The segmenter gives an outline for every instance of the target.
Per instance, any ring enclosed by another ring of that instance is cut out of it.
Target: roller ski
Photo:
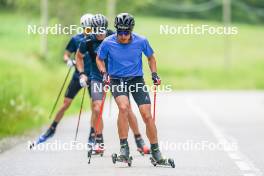
[[[104,144],[102,138],[98,139],[97,137],[96,141],[94,138],[90,140],[90,139],[89,137],[88,144],[89,148],[87,156],[88,158],[88,164],[90,164],[90,162],[92,155],[101,155],[99,156],[103,157],[105,148],[104,149]]]
[[[144,140],[141,138],[137,138],[135,139],[137,147],[137,151],[143,156],[145,155],[143,154],[150,154],[150,150],[145,144]]]
[[[93,149],[95,146],[95,137],[90,134],[88,141],[87,145],[88,143],[88,151],[87,155],[88,159],[88,164],[90,164],[91,157],[92,155]]]
[[[48,140],[48,139],[53,137],[55,133],[56,129],[57,128],[51,127],[42,135],[34,142],[30,144],[29,148],[31,149],[38,145],[38,144],[43,143]]]
[[[120,162],[127,163],[130,168],[132,165],[132,160],[133,160],[132,156],[127,157],[122,155],[119,155],[119,156],[115,153],[113,154],[112,155],[112,160],[115,165],[116,162]]]
[[[104,150],[104,144],[102,143],[100,144],[96,144],[92,147],[90,149],[91,154],[94,155],[100,155],[102,157],[104,153],[105,148]]]
[[[102,158],[104,154],[104,148],[99,147],[99,149],[94,147],[92,149],[91,147],[88,151],[87,158],[88,156],[88,164],[90,164],[92,155],[100,155]]]
[[[90,136],[88,140],[88,144],[87,142],[88,146],[88,151],[87,155],[88,159],[88,164],[90,164],[91,157],[95,146],[95,141],[94,137]]]
[[[161,153],[158,148],[156,151],[152,151],[152,153],[151,151],[152,157],[150,157],[150,162],[151,160],[152,165],[156,167],[157,166],[169,166],[173,168],[175,168],[175,165],[174,160],[169,158],[170,159],[166,159],[162,158]]]
[[[121,146],[120,153],[119,157],[116,153],[112,154],[112,161],[115,165],[117,163],[115,162],[120,162],[128,164],[129,167],[131,167],[133,158],[131,157],[133,156],[129,156],[129,148],[126,144],[126,146]]]
[[[150,158],[151,162],[153,165],[154,166],[172,166],[170,167],[175,168],[175,165],[174,160],[169,158],[170,159],[163,159],[158,161],[151,157]]]

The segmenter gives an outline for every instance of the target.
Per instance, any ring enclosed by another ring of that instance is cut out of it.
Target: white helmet
[[[91,25],[92,19],[94,15],[92,14],[86,13],[88,14],[84,14],[80,19],[80,23],[81,27],[85,28],[90,27],[91,27]]]

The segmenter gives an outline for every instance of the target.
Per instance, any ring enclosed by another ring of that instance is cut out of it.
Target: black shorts
[[[91,85],[90,83],[91,91],[91,95],[92,101],[101,100],[103,99],[103,85],[102,81],[95,80],[91,80]]]
[[[67,98],[74,99],[74,98],[77,94],[82,88],[80,85],[79,80],[80,79],[72,78],[65,93],[65,97]],[[91,93],[90,86],[88,86],[88,93],[91,98]]]
[[[131,93],[134,99],[138,106],[145,104],[151,104],[151,102],[149,94],[146,85],[145,87],[145,82],[143,78],[144,77],[139,76],[139,77],[122,78],[114,79],[116,78],[111,78],[111,82],[110,86],[112,94],[115,98],[121,95],[124,95],[128,97],[129,99],[129,93]]]

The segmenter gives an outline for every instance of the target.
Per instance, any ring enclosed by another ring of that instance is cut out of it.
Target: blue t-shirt
[[[85,36],[82,32],[81,34],[77,34],[71,38],[71,39],[67,45],[65,49],[71,53],[77,54],[76,53],[77,51],[81,42],[84,40],[85,40]],[[84,53],[85,57],[84,62],[84,71],[89,77],[90,73],[90,70],[91,60],[89,55],[87,54],[89,53]],[[73,78],[75,79],[79,79],[79,73],[77,69],[75,69],[75,72],[73,74]]]
[[[147,39],[144,37],[134,33],[132,33],[132,38],[130,43],[126,44],[122,44],[117,41],[117,36],[118,35],[114,34],[106,38],[101,44],[97,53],[100,59],[104,60],[108,58],[108,72],[110,76],[115,77],[120,77],[143,76],[142,61],[142,51],[146,57],[150,57],[154,53]]]
[[[97,40],[95,35],[90,35],[86,37],[86,40],[83,40],[80,44],[79,49],[80,53],[85,54],[83,53],[88,53],[89,57],[90,55],[88,47],[89,43],[92,47],[92,50],[96,56],[96,54],[102,41],[98,40]],[[94,57],[93,59],[92,57],[91,62],[90,75],[89,79],[92,80],[102,81],[102,76],[98,68]],[[107,30],[107,36],[109,36],[113,34],[114,33],[110,30]],[[106,58],[105,63],[107,66],[107,60]]]
[[[80,43],[83,38],[85,38],[85,36],[82,32],[81,34],[77,34],[71,38],[71,39],[68,44],[67,43],[66,50],[67,50],[71,53],[76,53]]]

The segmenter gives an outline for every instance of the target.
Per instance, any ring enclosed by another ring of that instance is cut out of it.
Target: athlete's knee
[[[98,114],[100,113],[100,103],[93,103],[92,109],[93,113]]]
[[[151,113],[148,111],[143,111],[145,112],[141,112],[141,113],[144,123],[146,123],[146,124],[153,120],[152,117]]]
[[[130,108],[128,103],[125,103],[121,104],[117,107],[119,108],[119,112],[124,113],[128,114],[127,113],[129,112],[129,108]]]
[[[63,109],[66,110],[68,109],[71,104],[72,101],[70,100],[64,100]]]

